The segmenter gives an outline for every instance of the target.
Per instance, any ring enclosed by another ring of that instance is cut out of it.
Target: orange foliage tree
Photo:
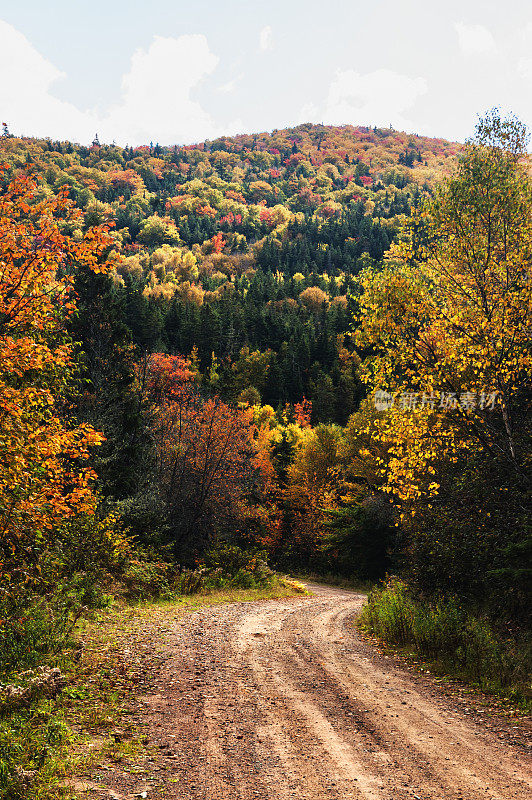
[[[180,397],[186,389],[193,377],[193,373],[187,360],[181,356],[173,356],[160,353],[153,353],[147,358],[146,381],[146,387],[151,399],[158,403],[170,402]]]
[[[63,333],[65,317],[76,311],[70,276],[77,267],[83,265],[96,272],[108,269],[103,257],[110,243],[106,228],[90,228],[79,241],[64,232],[75,225],[79,215],[64,192],[55,197],[42,199],[36,181],[26,173],[8,180],[3,168],[4,185],[0,192],[0,576],[9,581],[29,583],[39,578],[39,558],[50,546],[56,530],[73,514],[93,511],[95,500],[91,485],[94,474],[82,464],[91,446],[101,443],[101,436],[88,425],[67,425],[59,413],[60,399],[72,373],[71,348]]]
[[[216,397],[204,398],[194,384],[188,362],[181,357],[154,353],[147,362],[146,390],[153,404],[153,433],[156,455],[155,482],[163,510],[166,535],[179,559],[189,560],[203,549],[206,543],[218,533],[230,528],[232,534],[245,513],[245,505],[260,471],[257,450],[257,438],[251,410],[231,407]]]

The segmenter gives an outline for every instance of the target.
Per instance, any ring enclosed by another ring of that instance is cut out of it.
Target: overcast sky
[[[145,0],[0,0],[0,118],[8,123],[11,133],[90,142],[97,130],[101,141],[135,144],[154,142],[164,144],[189,143],[226,134],[271,130],[304,122],[370,124],[463,141],[472,133],[477,115],[496,105],[515,113],[532,126],[532,2],[524,0],[448,0],[442,4],[429,0],[230,0],[157,0],[153,5]]]

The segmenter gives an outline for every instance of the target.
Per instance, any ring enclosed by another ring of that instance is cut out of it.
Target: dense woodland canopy
[[[20,617],[20,608],[35,607],[32,624],[68,626],[75,608],[90,605],[102,574],[163,583],[205,558],[220,563],[211,548],[217,543],[265,554],[276,567],[374,580],[399,570],[421,598],[457,597],[517,635],[527,615],[530,580],[530,480],[532,189],[523,126],[494,112],[479,123],[475,140],[465,146],[382,129],[305,125],[268,134],[246,135],[183,147],[92,145],[3,137],[0,207],[0,451],[0,573],[7,586],[0,625],[8,665],[20,659],[29,637],[40,638]],[[42,597],[55,611],[51,618],[43,610]]]
[[[274,408],[306,398],[313,402],[313,422],[345,422],[362,397],[348,336],[356,303],[356,276],[364,267],[379,263],[407,216],[437,179],[450,172],[460,146],[383,129],[302,125],[293,129],[221,139],[192,146],[167,148],[154,145],[134,148],[94,144],[89,148],[68,143],[3,137],[2,158],[17,170],[31,165],[40,177],[43,196],[65,191],[84,213],[84,221],[70,231],[75,238],[94,224],[112,224],[113,248],[122,258],[110,274],[121,322],[129,329],[138,351],[194,355],[204,384],[230,402],[249,390]]]

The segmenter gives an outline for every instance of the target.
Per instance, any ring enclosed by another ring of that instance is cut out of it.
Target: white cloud
[[[225,94],[233,93],[235,91],[236,87],[236,81],[233,79],[224,84],[219,86],[218,89],[219,92]]]
[[[0,114],[7,122],[12,132],[38,136],[51,136],[62,139],[87,140],[88,135],[87,131],[93,129],[96,121],[90,114],[82,112],[72,104],[60,100],[52,95],[50,91],[51,86],[65,75],[35,49],[23,34],[4,21],[0,19],[0,74],[3,78],[0,82]]]
[[[383,68],[370,73],[361,74],[353,70],[338,71],[330,86],[325,107],[321,114],[317,113],[308,121],[317,121],[318,115],[325,124],[336,125],[346,124],[388,126],[391,122],[397,129],[411,129],[413,124],[402,114],[415,104],[419,97],[427,92],[427,83],[422,77],[412,78]]]
[[[188,35],[177,38],[155,36],[147,50],[139,49],[133,54],[129,71],[122,79],[122,96],[119,102],[106,111],[83,110],[54,96],[52,87],[64,74],[38,52],[25,37],[12,26],[0,19],[0,75],[4,76],[0,83],[0,116],[7,121],[13,133],[73,140],[86,143],[98,132],[102,141],[136,144],[157,141],[163,144],[197,141],[218,136],[221,132],[211,117],[191,95],[204,78],[215,70],[219,60],[210,50],[204,35]]]
[[[457,33],[459,46],[463,54],[467,56],[490,55],[496,54],[498,49],[494,38],[491,32],[484,26],[480,24],[467,24],[460,22],[456,22],[454,26]]]
[[[517,67],[519,75],[525,79],[532,80],[532,58],[528,57],[523,57],[519,59]]]
[[[521,44],[529,51],[532,44],[532,22],[528,22],[527,24],[520,28],[518,39],[519,39]]]
[[[307,102],[309,103],[304,104],[301,109],[295,122],[295,124],[301,124],[311,122],[318,122],[321,113],[319,108],[312,102]]]
[[[273,48],[273,32],[271,26],[267,25],[260,31],[259,38],[259,48],[261,52],[265,52]]]
[[[165,144],[196,139],[211,138],[218,134],[212,118],[191,95],[200,82],[216,68],[219,59],[210,51],[206,38],[202,35],[188,35],[177,38],[155,36],[147,51],[140,49],[133,54],[130,71],[123,77],[122,84],[123,96],[119,103],[109,110],[101,125],[104,139],[108,140],[143,142],[153,139]]]
[[[245,127],[244,123],[240,117],[237,117],[229,122],[226,126],[225,124],[223,131],[217,135],[234,136],[245,132]]]
[[[517,61],[517,72],[520,77],[526,80],[532,80],[532,58],[530,54],[532,47],[532,24],[530,22],[521,28],[519,35],[519,42],[521,46],[521,52],[525,53],[519,57]]]
[[[233,93],[244,76],[242,73],[237,76],[224,84],[218,86],[218,90],[220,93],[227,94]]]

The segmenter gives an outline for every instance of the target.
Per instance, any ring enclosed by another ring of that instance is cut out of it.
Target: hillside
[[[95,144],[89,148],[66,142],[5,137],[1,141],[2,159],[16,169],[32,161],[42,180],[42,192],[48,196],[66,187],[70,198],[84,211],[84,226],[111,222],[115,250],[123,257],[111,275],[121,315],[139,349],[191,355],[204,386],[233,401],[240,397],[274,405],[299,402],[304,396],[313,402],[313,421],[334,421],[344,424],[361,397],[348,335],[355,303],[353,277],[364,267],[380,261],[408,213],[435,181],[451,172],[461,146],[441,140],[418,137],[386,129],[305,125],[290,129],[220,139],[191,146],[164,148],[157,145],[134,148]],[[82,227],[72,233],[81,238]]]
[[[526,126],[493,110],[480,120],[467,148],[384,130],[309,126],[176,148],[93,146],[2,136],[0,203],[0,800],[54,800],[108,786],[110,796],[228,797],[235,787],[243,796],[368,797],[385,800],[400,786],[415,797],[507,798],[527,788],[509,740],[495,740],[510,727],[486,712],[484,736],[430,685],[413,680],[406,661],[492,694],[513,716],[530,707],[530,607],[532,400],[532,183]],[[285,573],[320,577],[370,591],[362,609],[361,595],[315,586],[316,597],[287,598],[306,589]],[[402,649],[398,671],[387,652],[378,657],[368,636]],[[312,756],[324,769],[289,771]],[[248,602],[278,598],[265,607]],[[512,741],[526,744],[521,730]]]

